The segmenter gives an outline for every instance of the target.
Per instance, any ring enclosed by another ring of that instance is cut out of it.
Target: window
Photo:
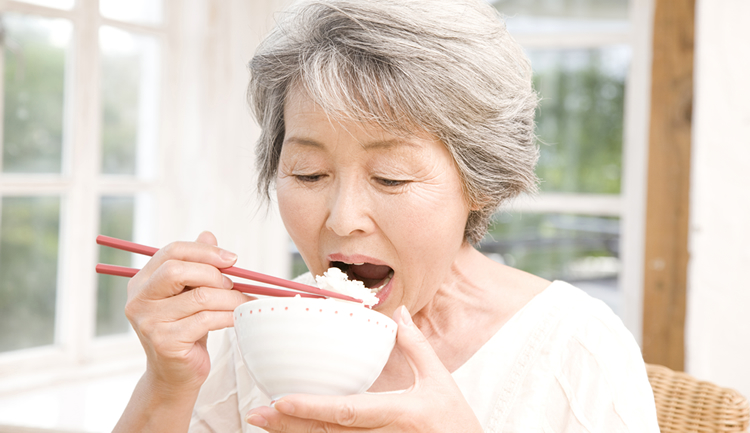
[[[537,172],[542,181],[540,194],[533,198],[523,197],[496,215],[494,226],[480,248],[497,260],[549,279],[565,280],[602,299],[621,316],[634,335],[640,336],[640,278],[642,255],[638,239],[642,235],[643,185],[642,161],[646,145],[643,112],[647,112],[647,41],[635,31],[647,27],[649,3],[637,0],[496,0],[492,3],[505,18],[509,31],[525,47],[534,71],[534,86],[542,98],[537,114],[537,133],[542,143]]]
[[[140,217],[150,206],[156,186],[162,105],[163,49],[168,34],[159,0],[121,2],[109,0],[94,2],[63,0],[36,0],[24,2],[4,2],[0,8],[0,68],[3,72],[0,105],[2,116],[0,140],[0,355],[0,365],[20,371],[44,365],[74,365],[97,356],[116,358],[140,348],[123,313],[126,279],[96,276],[91,269],[96,261],[132,266],[132,255],[97,249],[93,241],[97,233],[145,242],[151,221]]]
[[[253,144],[258,135],[244,98],[248,77],[246,65],[262,35],[271,29],[273,1],[177,2],[173,0],[38,0],[0,2],[0,70],[4,71],[0,86],[0,291],[0,423],[74,430],[109,431],[118,419],[145,364],[145,355],[122,312],[127,279],[95,275],[96,262],[142,267],[147,258],[98,247],[93,240],[100,233],[159,247],[175,240],[193,240],[203,229],[215,232],[221,246],[240,255],[238,266],[288,278],[289,257],[283,225],[274,211],[264,212],[255,193]]]
[[[542,180],[540,194],[533,198],[521,197],[496,215],[492,229],[479,247],[483,252],[496,260],[552,280],[561,279],[572,283],[606,302],[624,321],[636,338],[640,340],[642,285],[642,240],[643,230],[646,139],[647,132],[650,38],[651,0],[488,0],[504,17],[510,32],[525,49],[534,69],[534,85],[542,98],[537,115],[537,133],[542,143],[537,173]],[[304,273],[308,268],[291,242],[292,276]]]

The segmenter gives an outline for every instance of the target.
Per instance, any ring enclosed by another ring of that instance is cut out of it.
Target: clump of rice
[[[333,267],[325,271],[323,275],[315,277],[317,285],[320,289],[328,290],[355,298],[363,301],[364,306],[369,307],[376,305],[379,301],[375,294],[375,291],[366,287],[361,281],[355,280],[349,280],[347,274],[342,271],[338,268]]]

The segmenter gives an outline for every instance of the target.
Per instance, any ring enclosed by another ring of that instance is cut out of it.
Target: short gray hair
[[[270,189],[276,177],[285,130],[283,113],[287,92],[297,84],[329,114],[378,124],[388,131],[404,133],[420,128],[441,140],[449,150],[460,174],[465,194],[472,207],[465,230],[465,239],[476,244],[486,234],[492,215],[501,204],[523,192],[535,192],[538,184],[534,171],[539,152],[534,133],[534,116],[538,98],[532,87],[530,64],[519,45],[511,38],[496,11],[482,0],[308,0],[300,3],[280,17],[277,27],[262,43],[250,63],[251,78],[248,90],[248,99],[262,130],[257,149],[258,189],[270,199]]]

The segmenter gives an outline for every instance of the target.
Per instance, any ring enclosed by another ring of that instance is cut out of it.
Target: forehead
[[[323,147],[333,139],[337,142],[344,140],[354,140],[365,150],[403,151],[419,153],[436,144],[443,148],[442,143],[433,136],[422,130],[416,129],[408,131],[401,130],[395,131],[386,130],[377,122],[363,122],[341,113],[332,114],[326,111],[304,92],[298,88],[292,88],[287,96],[284,109],[285,129],[284,146]]]

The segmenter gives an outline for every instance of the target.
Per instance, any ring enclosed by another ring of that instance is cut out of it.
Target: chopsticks
[[[326,298],[322,295],[301,292],[297,292],[289,290],[283,290],[262,286],[234,282],[233,289],[242,292],[250,294],[262,295],[278,297],[293,297],[297,295],[309,298]],[[118,266],[116,265],[96,264],[96,273],[126,277],[133,277],[140,269]]]
[[[234,283],[234,288],[245,293],[281,297],[292,297],[298,295],[302,297],[315,297],[322,298],[327,297],[362,303],[362,300],[345,295],[296,282],[232,266],[227,268],[218,269],[223,273],[229,275],[286,288],[294,291],[278,289],[241,283]],[[107,236],[99,235],[96,239],[97,244],[143,255],[153,256],[159,249]],[[134,268],[130,268],[112,265],[97,264],[96,269],[97,273],[119,276],[130,277],[134,276],[139,270]]]

